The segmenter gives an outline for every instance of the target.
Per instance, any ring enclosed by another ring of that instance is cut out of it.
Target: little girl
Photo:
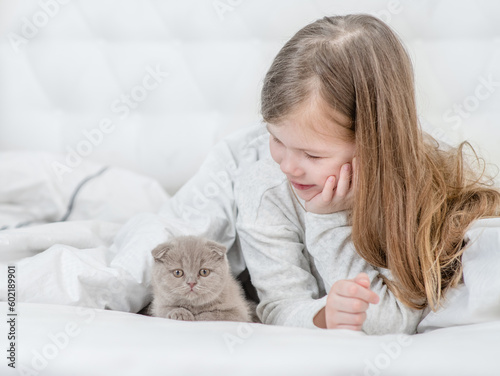
[[[442,150],[434,140],[423,134],[418,124],[411,62],[401,42],[391,29],[378,19],[366,14],[322,18],[303,28],[280,50],[267,73],[262,91],[262,113],[270,134],[271,159],[260,160],[243,176],[235,182],[235,196],[238,209],[237,229],[246,263],[261,301],[257,311],[264,323],[310,327],[360,329],[367,333],[414,332],[424,307],[437,309],[446,290],[459,284],[462,277],[461,256],[465,249],[464,234],[471,223],[481,217],[500,215],[500,193],[486,184],[468,168],[463,155],[464,143],[457,149]]]

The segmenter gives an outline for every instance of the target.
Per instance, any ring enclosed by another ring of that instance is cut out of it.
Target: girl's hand
[[[360,273],[354,280],[340,280],[334,283],[328,295],[325,310],[325,315],[326,327],[329,329],[347,329],[360,331],[366,318],[366,311],[370,304],[377,304],[379,300],[378,295],[369,289],[370,281],[368,275],[364,273]]]
[[[327,180],[321,193],[318,194],[310,200],[305,202],[305,209],[309,212],[320,214],[329,214],[352,208],[352,201],[353,191],[352,187],[356,186],[355,177],[356,175],[351,172],[356,170],[356,158],[354,158],[352,162],[352,167],[348,162],[341,167],[339,179],[337,184],[336,176],[330,176]]]

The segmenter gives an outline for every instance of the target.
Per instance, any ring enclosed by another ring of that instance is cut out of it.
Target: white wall
[[[434,125],[433,134],[451,142],[467,139],[472,140],[491,161],[500,162],[500,1],[434,0],[368,0],[346,1],[324,0],[185,0],[0,0],[0,150],[24,149],[84,154],[91,160],[123,166],[154,176],[171,192],[175,191],[196,169],[215,142],[237,129],[259,122],[258,103],[262,79],[272,59],[284,42],[305,24],[325,15],[365,12],[377,15],[394,27],[406,42],[415,62],[419,110],[422,117]],[[95,146],[85,141],[93,134]]]

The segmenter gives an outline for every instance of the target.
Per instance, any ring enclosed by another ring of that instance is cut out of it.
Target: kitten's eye
[[[177,269],[173,271],[173,275],[178,278],[182,277],[184,274],[183,270]]]
[[[206,269],[202,269],[199,271],[199,275],[203,277],[205,277],[209,275],[210,274],[210,270]]]

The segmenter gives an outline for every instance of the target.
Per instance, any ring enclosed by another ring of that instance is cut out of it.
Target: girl
[[[262,115],[268,126],[272,159],[259,161],[234,185],[238,212],[237,227],[245,260],[261,300],[257,313],[265,323],[330,328],[363,329],[366,333],[414,332],[423,308],[437,309],[446,290],[459,284],[462,277],[461,256],[465,249],[464,234],[471,223],[481,217],[500,215],[500,192],[488,185],[468,167],[463,152],[466,142],[455,149],[441,150],[435,141],[422,133],[418,123],[411,62],[401,42],[388,26],[376,18],[365,14],[322,18],[303,28],[280,50],[267,73],[262,91]]]

